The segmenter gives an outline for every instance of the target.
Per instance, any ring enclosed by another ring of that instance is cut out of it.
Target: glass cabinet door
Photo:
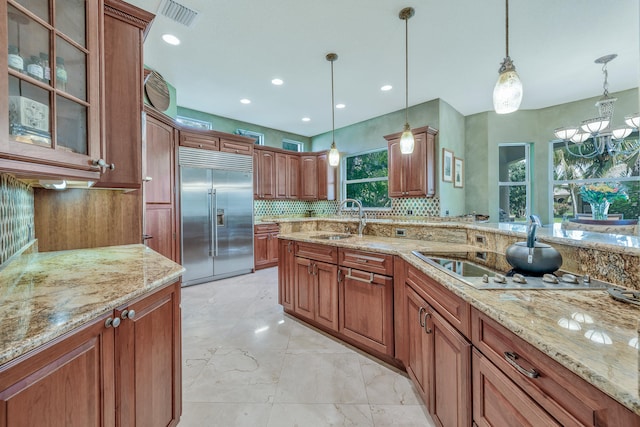
[[[99,81],[99,0],[7,0],[5,4],[7,21],[6,32],[7,45],[0,47],[6,50],[8,76],[7,81],[8,117],[7,136],[0,135],[0,157],[4,154],[34,162],[96,171],[91,160],[100,158]]]

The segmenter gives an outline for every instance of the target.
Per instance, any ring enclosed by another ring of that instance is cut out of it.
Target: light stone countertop
[[[445,287],[497,321],[508,329],[640,416],[638,331],[640,314],[640,307],[615,301],[605,291],[593,290],[580,291],[524,290],[478,290],[438,268],[430,265],[411,254],[412,250],[429,251],[437,253],[456,252],[474,250],[472,246],[457,244],[395,238],[369,236],[359,237],[355,236],[341,240],[328,240],[313,238],[317,235],[330,233],[320,231],[280,234],[280,238],[398,255],[420,270],[442,283]],[[611,344],[598,343],[586,337],[595,331],[594,338],[608,336]],[[580,330],[570,330],[559,325],[572,319]]]
[[[17,257],[0,271],[0,365],[5,363],[82,325],[140,296],[164,285],[175,282],[183,272],[184,268],[143,245],[137,244],[101,248],[24,254]]]

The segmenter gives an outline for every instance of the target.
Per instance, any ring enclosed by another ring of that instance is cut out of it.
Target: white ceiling
[[[331,130],[330,65],[324,56],[333,51],[340,57],[334,64],[336,103],[346,103],[346,109],[336,111],[336,129],[344,126],[404,108],[404,21],[398,18],[398,12],[405,6],[415,7],[415,16],[409,20],[409,104],[414,105],[440,97],[464,115],[492,110],[492,93],[500,63],[505,55],[504,0],[178,0],[181,4],[198,11],[199,15],[192,27],[187,27],[160,16],[156,17],[145,43],[145,63],[159,72],[177,88],[177,105],[306,136],[316,135]],[[618,58],[609,64],[610,92],[637,87],[640,75],[639,0],[510,0],[510,53],[525,88],[521,109],[535,109],[602,94],[602,71],[593,59],[610,53],[618,53]],[[128,0],[133,4],[156,14],[161,0]],[[160,39],[163,33],[175,33],[183,42],[178,46],[169,46]],[[276,77],[283,79],[284,85],[277,87],[269,82]],[[394,85],[390,92],[380,92],[382,84]],[[248,97],[253,103],[245,106],[238,101]],[[311,122],[301,122],[303,116],[311,117]]]

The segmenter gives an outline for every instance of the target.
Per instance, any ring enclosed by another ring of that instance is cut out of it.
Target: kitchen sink
[[[311,236],[316,239],[329,240],[340,240],[352,237],[352,235],[350,234],[326,234],[322,235],[319,235]]]

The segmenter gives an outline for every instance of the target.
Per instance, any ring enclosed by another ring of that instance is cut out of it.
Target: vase
[[[592,219],[597,220],[608,220],[608,211],[610,204],[607,200],[605,200],[599,203],[591,203]]]

